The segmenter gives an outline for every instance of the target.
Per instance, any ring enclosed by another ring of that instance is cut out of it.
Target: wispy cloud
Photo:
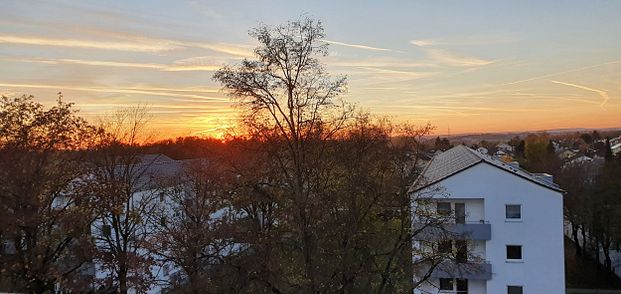
[[[407,62],[402,60],[400,61],[383,61],[375,59],[373,60],[348,60],[339,59],[335,60],[331,60],[327,61],[328,66],[347,67],[377,67],[400,68],[436,68],[439,66],[437,64],[429,62]]]
[[[226,98],[209,96],[197,94],[183,93],[186,92],[191,92],[200,93],[196,90],[184,91],[184,89],[179,90],[160,88],[142,88],[138,87],[126,88],[102,87],[92,86],[80,86],[62,85],[40,84],[24,84],[4,83],[0,83],[0,87],[15,88],[27,88],[48,89],[52,89],[60,91],[67,90],[107,93],[130,94],[151,95],[155,96],[176,97],[192,98],[199,99],[208,100],[216,102],[229,102],[230,100]]]
[[[160,52],[176,50],[187,48],[202,48],[230,55],[246,57],[252,56],[252,52],[249,45],[243,45],[223,43],[190,42],[174,40],[118,35],[122,39],[114,40],[94,40],[63,38],[57,38],[34,36],[24,36],[0,34],[0,43],[22,45],[82,48],[120,51],[139,52]]]
[[[410,41],[410,44],[421,47],[436,46],[479,46],[496,44],[502,44],[513,43],[519,40],[515,37],[504,34],[502,35],[478,35],[458,37],[449,38],[427,39],[415,39]]]
[[[495,62],[491,60],[486,60],[474,57],[470,57],[458,55],[442,49],[437,49],[426,49],[428,56],[432,59],[438,62],[449,66],[462,67],[476,67],[488,65]]]
[[[327,40],[321,40],[326,43],[331,44],[342,46],[359,49],[374,51],[393,51],[395,50],[385,48],[375,47],[365,45],[357,44],[346,43],[337,41]]]
[[[436,73],[430,72],[417,72],[398,70],[387,69],[372,67],[359,67],[359,69],[372,74],[376,73],[384,75],[394,75],[403,76],[411,78],[417,78],[426,77],[434,74]]]
[[[218,65],[198,64],[183,64],[179,63],[171,64],[143,63],[110,61],[98,60],[68,59],[38,58],[14,58],[0,57],[0,60],[5,60],[19,62],[39,63],[48,64],[71,64],[93,66],[120,67],[126,68],[153,69],[163,71],[215,71],[222,67]]]
[[[558,76],[582,71],[596,68],[608,65],[616,64],[621,62],[621,60],[615,60],[599,64],[581,67],[577,68],[553,73],[537,76],[508,83],[502,84],[504,86],[509,85],[513,85],[531,81],[549,78]]]
[[[449,66],[458,67],[478,67],[488,65],[495,62],[492,60],[485,60],[480,58],[464,56],[454,53],[444,49],[436,48],[437,45],[445,44],[440,42],[432,40],[413,40],[409,43],[421,48],[427,55],[431,59],[441,64]]]
[[[411,40],[409,43],[413,45],[421,47],[425,47],[439,45],[439,44],[437,41],[433,40]]]
[[[168,42],[160,40],[156,42],[149,39],[135,40],[133,42],[125,41],[84,40],[72,39],[28,36],[0,35],[0,43],[6,43],[24,45],[51,46],[65,47],[84,48],[139,52],[157,52],[173,50],[181,48],[176,42]]]
[[[582,85],[571,83],[559,81],[551,80],[552,83],[563,85],[580,89],[597,93],[599,95],[603,98],[603,101],[599,104],[602,108],[609,100],[610,99],[607,91],[593,88]]]

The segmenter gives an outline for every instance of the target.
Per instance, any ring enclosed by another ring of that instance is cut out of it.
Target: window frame
[[[519,204],[511,203],[509,204],[505,204],[505,221],[508,222],[521,222],[523,219],[522,212],[523,212],[522,208],[522,204]],[[509,218],[508,215],[507,216],[509,206],[518,206],[519,208],[519,218]]]
[[[512,244],[508,244],[505,246],[506,250],[505,249],[506,257],[506,261],[509,262],[513,262],[520,263],[524,261],[523,246],[523,245]],[[509,247],[519,247],[520,251],[520,258],[518,259],[509,258]]]

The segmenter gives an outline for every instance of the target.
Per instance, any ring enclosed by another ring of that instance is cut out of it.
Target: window
[[[440,279],[440,290],[447,290],[451,291],[454,289],[453,284],[453,279],[441,278]]]
[[[443,291],[450,291],[450,293],[465,294],[469,293],[468,292],[468,280],[466,279],[456,279],[444,278],[440,278],[439,281],[440,281],[440,285],[439,290],[443,292],[441,293],[447,293]],[[457,292],[452,292],[455,291]]]
[[[464,240],[457,240],[455,241],[456,253],[456,261],[459,263],[466,263],[468,258],[467,252],[467,242]]]
[[[507,245],[506,248],[506,255],[507,260],[522,260],[522,246],[518,245]]]
[[[506,219],[511,220],[520,220],[521,218],[521,205],[511,204],[509,204],[505,206],[506,208]]]
[[[450,215],[451,213],[451,203],[449,202],[438,202],[437,205],[437,213],[441,215]]]
[[[450,254],[452,251],[452,241],[450,240],[440,240],[442,241],[438,241],[438,252],[441,254]]]
[[[507,293],[510,294],[523,294],[523,287],[521,286],[507,286]]]
[[[456,279],[457,293],[458,294],[467,294],[468,292],[468,280],[466,279]]]
[[[465,203],[455,203],[455,223],[460,224],[465,224],[466,214],[465,207]]]

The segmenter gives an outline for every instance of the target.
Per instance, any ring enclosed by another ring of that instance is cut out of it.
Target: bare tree
[[[150,246],[149,239],[153,232],[148,216],[156,211],[157,188],[153,182],[158,172],[153,170],[156,157],[142,157],[139,144],[148,140],[149,136],[146,128],[149,117],[148,108],[141,106],[132,108],[119,111],[103,120],[102,127],[105,131],[101,133],[99,144],[95,150],[92,159],[94,167],[88,180],[90,184],[90,191],[95,199],[97,218],[92,231],[97,247],[96,259],[99,270],[106,274],[106,278],[101,282],[106,286],[116,288],[121,293],[126,293],[130,288],[140,293],[147,290],[154,284],[151,268],[155,261],[149,253]]]
[[[352,114],[352,108],[337,100],[338,95],[345,91],[345,77],[332,80],[324,70],[317,57],[327,55],[327,45],[320,40],[324,37],[322,23],[305,18],[276,27],[260,26],[249,33],[258,40],[261,45],[254,50],[258,60],[245,60],[237,67],[226,67],[215,73],[214,79],[220,82],[229,94],[240,99],[241,104],[247,112],[244,121],[250,134],[260,141],[276,143],[272,147],[283,145],[279,150],[271,150],[272,157],[278,164],[278,171],[284,182],[289,188],[287,193],[282,195],[282,201],[290,203],[292,232],[295,236],[293,247],[301,253],[302,278],[298,279],[300,288],[314,293],[318,286],[316,278],[319,269],[313,256],[316,252],[315,230],[314,213],[319,207],[317,200],[318,196],[311,183],[323,154],[325,143],[334,138],[335,134],[346,124]]]

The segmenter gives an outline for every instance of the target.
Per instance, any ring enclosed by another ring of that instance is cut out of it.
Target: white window
[[[506,248],[506,259],[509,261],[520,261],[523,259],[522,254],[522,246],[520,245],[507,245]]]
[[[522,219],[521,210],[521,205],[517,204],[507,204],[506,206],[505,204],[505,209],[506,219],[509,220],[520,220]]]
[[[523,294],[523,287],[521,286],[520,286],[511,285],[507,286],[507,294]]]

